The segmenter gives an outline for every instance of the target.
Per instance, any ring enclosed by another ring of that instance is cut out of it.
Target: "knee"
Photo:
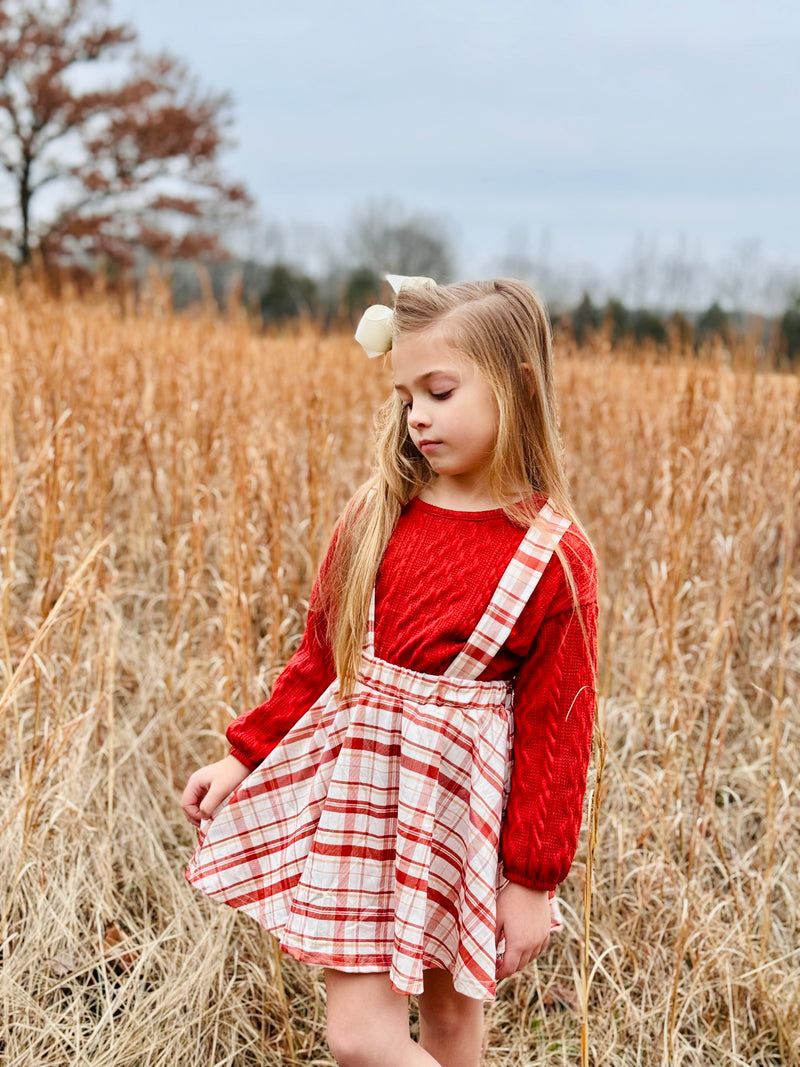
[[[446,995],[426,994],[418,999],[421,1033],[424,1037],[424,1044],[442,1048],[448,1047],[455,1042],[462,1042],[466,1039],[477,1042],[480,1047],[483,1028],[483,1005],[481,1001],[457,993],[453,990],[448,990]]]
[[[358,974],[350,974],[328,970],[326,974],[327,1002],[327,1038],[330,1049],[339,1067],[405,1067],[411,1058],[407,1046],[410,1041],[408,1031],[407,999],[391,991],[388,974],[381,972]]]
[[[329,1018],[327,1026],[327,1040],[330,1051],[335,1060],[338,1067],[369,1067],[378,1062],[375,1057],[375,1050],[372,1045],[369,1034],[356,1027],[345,1025],[340,1021]]]
[[[464,1031],[466,1016],[473,1013],[466,1010],[463,1004],[453,998],[444,998],[436,999],[433,1003],[424,1001],[420,997],[419,1008],[420,1020],[428,1036],[440,1043],[448,1042]]]

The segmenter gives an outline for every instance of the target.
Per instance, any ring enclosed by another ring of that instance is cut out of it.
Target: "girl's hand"
[[[201,820],[210,818],[216,809],[252,771],[235,757],[230,755],[217,762],[202,768],[192,774],[187,783],[181,799],[181,805],[189,822],[196,827],[200,826]]]
[[[549,896],[547,891],[534,890],[510,881],[498,894],[496,904],[497,917],[496,940],[498,944],[504,938],[505,944],[503,956],[497,960],[496,977],[498,981],[522,969],[540,954],[549,943],[551,924]]]

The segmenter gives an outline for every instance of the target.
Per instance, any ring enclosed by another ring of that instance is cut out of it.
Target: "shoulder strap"
[[[446,676],[475,681],[506,641],[520,614],[532,595],[557,545],[570,525],[570,521],[555,510],[549,498],[524,537],[501,579],[483,615],[467,643],[445,672]]]

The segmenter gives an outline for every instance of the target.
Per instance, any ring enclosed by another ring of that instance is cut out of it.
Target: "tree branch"
[[[105,21],[106,0],[31,0],[10,13],[0,0],[0,107],[9,117],[0,155],[0,166],[19,183],[20,227],[36,233],[44,254],[60,258],[79,250],[82,255],[122,248],[131,232],[150,247],[175,248],[180,241],[171,221],[179,217],[198,225],[227,206],[239,211],[250,203],[244,188],[225,181],[217,165],[230,123],[230,98],[203,92],[181,62],[169,55],[144,56],[131,52],[137,36],[130,27]],[[124,53],[130,55],[127,73],[118,84],[80,93],[70,88],[69,73],[77,66]],[[62,182],[68,198],[54,217],[30,219],[31,199],[46,187]],[[22,255],[29,255],[29,241],[20,238]]]

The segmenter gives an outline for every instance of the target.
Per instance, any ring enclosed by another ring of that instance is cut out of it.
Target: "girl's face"
[[[475,363],[447,340],[440,329],[434,327],[425,331],[407,335],[395,342],[390,353],[396,391],[406,410],[409,434],[414,444],[425,457],[440,480],[450,480],[453,488],[472,491],[485,484],[497,435],[499,417],[497,403],[488,381]]]

